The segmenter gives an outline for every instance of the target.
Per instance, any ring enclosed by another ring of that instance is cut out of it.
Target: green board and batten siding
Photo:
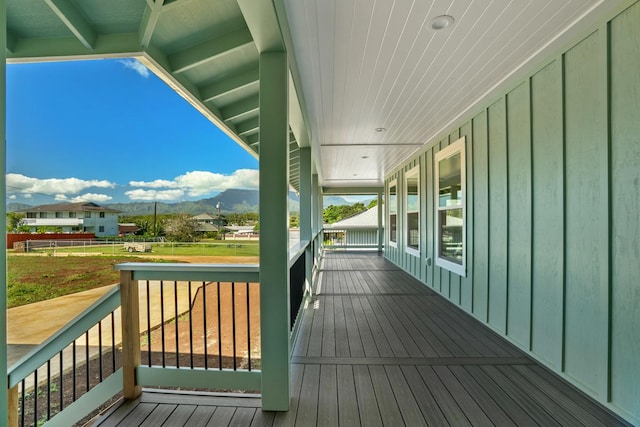
[[[557,57],[551,59],[538,71],[435,142],[388,177],[386,181],[398,180],[398,248],[386,245],[386,257],[504,336],[590,395],[635,424],[640,424],[640,3],[636,3]],[[464,278],[435,266],[434,154],[461,136],[466,138],[466,225],[467,274]],[[421,257],[407,255],[404,249],[404,173],[417,164],[421,164]]]

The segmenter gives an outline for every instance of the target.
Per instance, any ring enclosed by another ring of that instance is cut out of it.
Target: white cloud
[[[68,199],[68,197],[64,194],[56,194],[54,198],[55,198],[56,201],[67,201]]]
[[[127,196],[132,200],[145,201],[175,201],[180,199],[184,195],[184,191],[180,189],[164,190],[154,190],[134,189],[136,190],[131,190],[124,193]]]
[[[176,188],[178,184],[174,181],[164,180],[160,179],[148,182],[142,181],[132,181],[128,184],[133,187],[159,188]]]
[[[140,62],[136,59],[123,59],[119,61],[119,62],[129,69],[133,70],[141,76],[145,78],[149,77],[150,71]]]
[[[186,194],[191,197],[198,197],[232,188],[245,189],[257,189],[259,174],[258,170],[248,169],[239,169],[230,175],[226,175],[205,171],[191,171],[177,177],[172,181],[160,179],[148,182],[142,181],[131,181],[129,184],[134,187],[161,189],[177,189],[173,191],[167,190],[157,191],[137,189],[125,193],[131,200],[171,200],[167,198],[163,199],[154,198],[157,194],[168,198],[172,194],[176,195],[174,201]]]
[[[10,173],[6,175],[7,192],[12,193],[21,193],[25,197],[34,193],[49,195],[61,195],[76,194],[86,189],[94,187],[101,188],[114,188],[115,184],[105,180],[84,180],[76,178],[52,178],[42,179],[29,177],[19,174]]]
[[[239,169],[230,175],[226,175],[204,171],[193,171],[174,178],[179,187],[183,188],[187,191],[189,196],[194,197],[201,196],[215,192],[223,191],[230,188],[249,189],[254,189],[258,187],[258,177],[259,175],[257,170]]]
[[[10,200],[14,200],[18,197],[14,194],[13,194],[8,197]]]
[[[112,197],[108,195],[103,194],[89,193],[85,193],[87,194],[80,195],[71,199],[71,203],[84,202],[88,201],[98,203],[104,203],[112,199]]]

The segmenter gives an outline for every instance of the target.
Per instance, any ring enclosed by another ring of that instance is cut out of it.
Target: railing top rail
[[[308,246],[310,245],[310,241],[302,240],[295,245],[290,247],[289,260],[289,267],[291,267],[305,251]]]
[[[123,263],[114,265],[115,270],[133,272],[133,280],[173,280],[196,281],[222,281],[245,282],[259,282],[259,265],[255,264],[199,264],[177,263]]]
[[[120,290],[118,286],[114,286],[111,290],[107,291],[106,293],[49,338],[32,350],[10,368],[8,372],[9,387],[13,387],[74,341],[85,332],[95,325],[113,311],[120,306]]]
[[[240,271],[249,272],[259,272],[259,264],[223,264],[171,263],[121,263],[114,266],[114,270],[127,271],[156,271],[173,272],[177,271],[200,272],[236,272]]]

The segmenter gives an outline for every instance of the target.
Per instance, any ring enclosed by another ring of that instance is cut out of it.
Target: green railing
[[[260,286],[258,265],[229,265],[162,263],[125,263],[114,266],[121,274],[120,283],[57,333],[18,362],[9,372],[9,426],[43,425],[66,426],[83,419],[119,393],[126,399],[135,399],[140,395],[142,387],[158,387],[261,392]],[[296,295],[291,306],[291,340],[295,339],[300,311],[311,292],[311,279],[309,272],[319,259],[322,232],[317,234],[311,242],[302,242],[290,250],[290,292]],[[61,404],[51,406],[57,392]],[[45,407],[35,414],[27,409]],[[71,394],[73,399],[69,402],[63,397]],[[67,379],[74,383],[71,391]],[[77,342],[86,339],[84,347]]]
[[[345,228],[325,228],[323,231],[323,244],[326,249],[374,249],[378,248],[378,227],[347,227]]]
[[[197,389],[224,389],[259,391],[261,387],[259,364],[259,339],[259,322],[254,315],[259,312],[259,267],[255,265],[238,265],[127,263],[115,266],[121,273],[122,319],[127,328],[123,330],[123,396],[128,399],[139,397],[142,386],[173,387],[185,387]],[[141,340],[147,356],[146,366],[142,362]],[[140,306],[140,294],[146,295],[145,306]],[[249,363],[239,363],[239,350],[243,359]],[[154,321],[152,317],[160,315],[160,319]],[[197,342],[199,349],[194,350],[193,345]]]
[[[10,368],[8,374],[9,398],[7,420],[9,427],[38,425],[69,426],[85,417],[93,410],[117,394],[121,389],[122,380],[119,351],[117,347],[118,335],[116,324],[120,324],[120,318],[116,311],[120,304],[120,292],[116,286],[42,344],[35,348]]]

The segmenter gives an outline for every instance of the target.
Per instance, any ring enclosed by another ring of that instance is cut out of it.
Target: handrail
[[[255,264],[199,264],[177,263],[123,263],[114,265],[115,270],[132,272],[134,280],[159,280],[210,281],[214,280],[216,281],[259,282],[259,265]]]
[[[306,240],[304,240],[299,242],[295,245],[290,248],[289,260],[288,267],[291,268],[309,246],[311,242]]]
[[[120,306],[120,290],[118,286],[114,287],[97,300],[49,338],[25,355],[9,369],[8,376],[9,388],[13,387],[19,383],[29,375],[73,342],[80,336]]]

